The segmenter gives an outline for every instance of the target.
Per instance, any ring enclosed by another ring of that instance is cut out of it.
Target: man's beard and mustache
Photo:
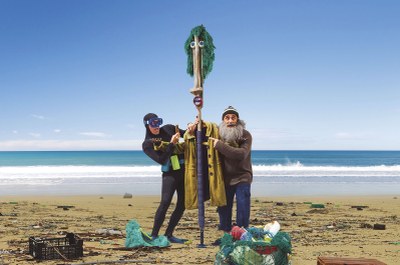
[[[223,122],[219,125],[219,134],[221,138],[224,142],[232,143],[236,143],[237,141],[243,137],[243,131],[245,128],[245,122],[241,120],[238,120],[237,124],[234,126],[229,126]]]

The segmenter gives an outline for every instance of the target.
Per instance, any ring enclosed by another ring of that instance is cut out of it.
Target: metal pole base
[[[204,230],[201,229],[200,232],[200,242],[197,246],[197,248],[206,248],[206,245],[204,243]]]

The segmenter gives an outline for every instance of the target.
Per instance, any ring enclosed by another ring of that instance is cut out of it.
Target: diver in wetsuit
[[[175,228],[182,216],[185,209],[184,202],[184,163],[183,154],[173,154],[174,148],[179,141],[179,138],[186,132],[183,130],[175,131],[176,129],[174,125],[168,124],[161,127],[163,120],[153,113],[149,113],[144,116],[143,120],[146,131],[145,139],[142,145],[142,149],[146,155],[156,162],[162,165],[162,181],[161,200],[158,208],[155,214],[153,227],[151,235],[153,239],[157,237],[160,229],[165,219],[166,213],[171,203],[175,190],[177,193],[177,201],[176,206],[170,218],[165,234],[171,243],[185,243],[187,240],[174,237],[173,234]],[[169,142],[165,150],[155,150],[153,146],[162,141],[165,142]]]

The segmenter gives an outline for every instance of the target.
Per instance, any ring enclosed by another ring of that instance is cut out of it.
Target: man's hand
[[[220,140],[212,137],[207,138],[213,141],[213,146],[215,147],[217,143],[217,142]]]
[[[173,143],[174,145],[178,143],[179,142],[180,134],[181,133],[178,133],[174,134],[171,138],[170,143]]]
[[[195,132],[198,124],[199,122],[198,117],[196,117],[195,121],[191,123],[188,123],[187,132],[188,130],[189,134],[194,135]]]
[[[193,123],[188,123],[187,131],[188,131],[190,135],[194,135],[195,129],[196,131],[197,124]]]

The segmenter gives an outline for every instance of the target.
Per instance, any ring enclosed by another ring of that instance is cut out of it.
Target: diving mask
[[[148,125],[153,128],[157,128],[161,126],[163,123],[163,119],[158,117],[152,117],[154,118],[150,118],[147,122]]]

